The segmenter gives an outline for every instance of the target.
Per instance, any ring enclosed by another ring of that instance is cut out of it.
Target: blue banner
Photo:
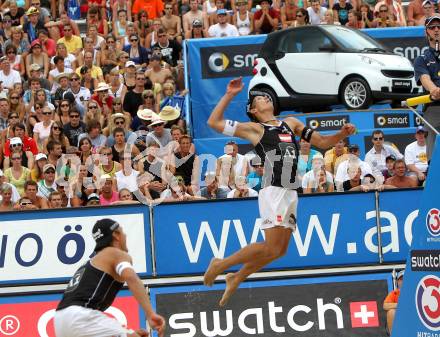
[[[224,93],[227,84],[231,78],[242,76],[245,88],[231,103],[224,116],[228,119],[243,121],[248,121],[245,112],[245,108],[247,97],[247,88],[252,75],[253,61],[257,58],[261,45],[266,39],[265,35],[229,38],[195,39],[188,41],[188,66],[191,72],[189,80],[190,90],[190,105],[194,138],[202,138],[223,137],[206,126],[206,122],[212,110]],[[388,49],[392,50],[397,54],[408,57],[411,61],[421,54],[426,46],[423,27],[407,27],[403,28],[369,29],[363,31],[383,43]]]
[[[94,249],[95,243],[91,235],[93,226],[98,219],[109,217],[119,222],[127,235],[127,244],[132,257],[135,270],[142,276],[152,276],[152,266],[149,207],[130,206],[117,206],[93,208],[82,208],[44,211],[31,211],[3,213],[0,223],[0,284],[22,284],[40,282],[50,283],[69,280],[79,266],[88,260]]]
[[[244,337],[252,335],[287,337],[299,335],[305,337],[326,337],[331,336],[350,337],[355,336],[360,337],[385,336],[385,313],[382,308],[382,302],[392,285],[390,274],[369,274],[354,276],[321,277],[249,282],[242,283],[225,308],[218,308],[218,302],[225,287],[223,282],[216,284],[211,288],[198,285],[152,288],[150,292],[152,301],[160,314],[164,316],[167,323],[167,332],[172,336],[202,337],[211,336],[225,336]]]
[[[438,189],[440,182],[440,138],[437,137],[436,147],[433,153],[425,188],[420,201],[420,212],[415,224],[410,252],[407,259],[406,270],[392,331],[392,337],[440,336],[440,200]],[[406,205],[401,204],[404,208]]]
[[[227,256],[250,243],[263,240],[262,233],[259,227],[260,223],[257,200],[253,199],[212,201],[182,204],[161,204],[154,208],[154,222],[156,265],[158,275],[193,274],[203,273],[212,257],[221,257]],[[301,196],[298,209],[298,230],[294,233],[286,256],[270,264],[267,269],[280,269],[359,264],[374,264],[379,262],[376,217],[375,198],[374,193],[348,193],[344,194],[313,195]],[[394,210],[399,218],[408,216],[407,209]],[[418,193],[413,195],[413,191],[404,191],[413,200],[417,200]]]

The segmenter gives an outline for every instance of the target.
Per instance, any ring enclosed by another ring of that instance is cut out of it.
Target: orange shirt
[[[162,0],[135,0],[135,1],[132,8],[132,12],[136,14],[141,10],[145,10],[148,14],[148,19],[154,19],[161,16],[163,12],[164,8],[164,5]]]
[[[396,290],[391,291],[387,296],[384,301],[386,303],[398,303],[398,299],[400,294],[400,289],[396,289]]]

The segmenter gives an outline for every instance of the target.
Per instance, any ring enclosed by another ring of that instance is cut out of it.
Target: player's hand
[[[148,337],[149,335],[149,334],[146,330],[142,329],[138,329],[137,331],[136,329],[136,334],[140,336],[141,337]]]
[[[356,128],[353,124],[349,123],[345,123],[347,124],[344,124],[340,131],[344,136],[345,137],[352,135],[356,132]]]
[[[242,77],[240,77],[238,78],[232,79],[227,86],[226,93],[235,96],[240,92],[241,92],[244,86],[243,82],[242,81]]]
[[[165,328],[165,319],[161,316],[155,313],[153,313],[148,319],[149,326],[155,330],[157,331],[159,336],[162,337],[164,336]]]

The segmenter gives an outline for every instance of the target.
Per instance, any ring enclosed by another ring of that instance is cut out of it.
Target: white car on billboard
[[[307,111],[314,108],[343,103],[348,109],[365,109],[375,102],[390,100],[395,106],[406,98],[419,95],[422,91],[417,85],[414,78],[414,68],[409,60],[385,49],[381,44],[360,31],[337,25],[316,25],[285,29],[268,35],[254,64],[254,75],[249,84],[249,89],[263,91],[271,96],[277,112],[288,110],[302,110]]]

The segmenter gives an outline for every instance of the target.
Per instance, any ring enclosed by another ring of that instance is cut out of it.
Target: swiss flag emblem
[[[377,305],[377,301],[370,301],[366,302],[350,302],[350,312],[351,318],[352,328],[379,327],[379,322]]]
[[[290,143],[292,142],[292,138],[290,134],[280,134],[278,135],[281,142],[285,142]]]

